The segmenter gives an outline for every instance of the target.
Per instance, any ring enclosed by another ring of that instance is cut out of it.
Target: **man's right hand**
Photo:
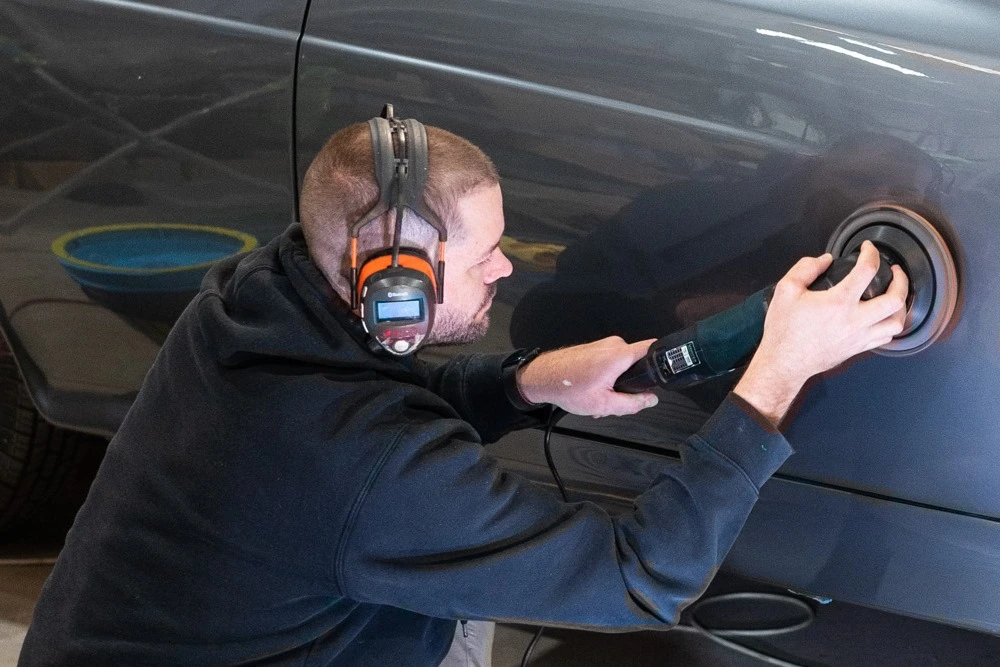
[[[885,294],[862,302],[861,296],[879,269],[879,254],[873,244],[865,240],[855,268],[839,283],[828,290],[814,292],[807,289],[832,263],[829,253],[817,258],[803,257],[777,284],[766,316],[762,340],[746,371],[734,391],[776,425],[780,422],[804,384],[812,376],[828,370],[861,353],[889,343],[903,329],[906,312],[905,303],[908,290],[908,278],[899,266],[892,266],[893,278]]]

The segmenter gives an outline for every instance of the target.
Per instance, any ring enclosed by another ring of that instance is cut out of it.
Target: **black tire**
[[[53,513],[53,520],[69,524],[83,500],[107,446],[107,439],[53,426],[44,420],[34,407],[11,354],[0,337],[0,537],[7,537],[31,519],[45,520],[48,511]]]

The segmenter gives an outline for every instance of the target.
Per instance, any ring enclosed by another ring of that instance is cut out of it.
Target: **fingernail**
[[[645,402],[647,408],[652,407],[658,404],[658,397],[654,395],[647,397]]]

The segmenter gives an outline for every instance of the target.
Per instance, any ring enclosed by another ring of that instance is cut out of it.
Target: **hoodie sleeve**
[[[792,452],[784,436],[761,423],[731,394],[701,430],[681,446],[681,464],[669,468],[635,501],[632,513],[614,518],[592,502],[564,503],[547,490],[501,468],[473,443],[459,420],[439,420],[407,428],[385,452],[358,507],[334,565],[339,589],[357,601],[395,606],[431,616],[579,626],[613,631],[676,624],[682,609],[702,593],[732,545],[757,499],[759,488]]]
[[[437,367],[419,369],[427,388],[448,402],[462,418],[474,428],[484,443],[494,442],[510,431],[538,425],[544,421],[548,406],[541,407],[537,410],[521,411],[509,398],[502,379],[502,370],[505,365],[513,361],[520,352],[509,354],[482,354],[460,355]]]

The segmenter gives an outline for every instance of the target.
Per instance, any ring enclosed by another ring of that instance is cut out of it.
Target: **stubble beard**
[[[440,345],[457,345],[475,342],[483,338],[487,333],[490,321],[488,309],[497,292],[496,284],[490,284],[483,300],[475,314],[470,317],[468,314],[451,311],[439,311],[436,315],[432,330],[427,339],[427,344]]]

